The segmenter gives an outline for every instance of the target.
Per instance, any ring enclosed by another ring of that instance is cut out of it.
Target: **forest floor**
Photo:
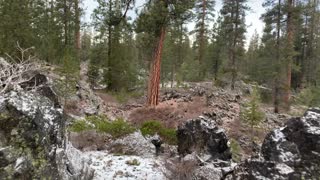
[[[150,120],[156,120],[162,122],[163,125],[169,128],[175,128],[185,121],[204,115],[210,116],[217,120],[218,124],[225,129],[228,136],[238,142],[244,155],[243,158],[246,158],[252,154],[252,150],[250,142],[252,133],[254,134],[255,140],[260,145],[267,134],[271,129],[282,126],[286,120],[290,118],[292,114],[299,115],[303,112],[296,109],[300,109],[293,107],[291,112],[284,114],[274,114],[272,111],[272,106],[269,104],[262,104],[261,107],[265,114],[265,118],[258,127],[257,125],[252,131],[250,126],[241,120],[240,116],[241,106],[248,101],[249,96],[240,91],[236,92],[212,86],[211,82],[204,82],[200,83],[192,84],[187,88],[161,89],[161,101],[157,107],[153,108],[145,106],[146,96],[130,98],[125,102],[119,102],[114,95],[100,90],[95,92],[103,101],[107,107],[105,115],[124,119],[134,124],[138,125]]]
[[[111,93],[104,90],[92,90],[88,82],[87,78],[83,77],[84,88],[82,91],[82,101],[91,102],[83,104],[89,104],[94,101],[99,102],[94,105],[99,107],[97,113],[105,115],[108,119],[113,120],[121,118],[135,125],[139,125],[146,121],[155,120],[160,121],[166,128],[175,128],[184,122],[190,119],[196,118],[200,116],[209,116],[219,124],[226,132],[230,139],[235,140],[241,147],[242,154],[244,159],[252,154],[251,139],[252,133],[257,144],[261,144],[267,133],[271,130],[282,126],[291,116],[301,116],[305,108],[293,106],[290,112],[279,114],[274,114],[273,109],[271,104],[265,103],[261,103],[261,109],[264,113],[265,117],[261,123],[252,129],[248,124],[241,120],[241,110],[244,104],[249,100],[252,89],[252,85],[241,82],[237,82],[236,86],[236,90],[232,91],[225,87],[220,87],[214,86],[212,82],[185,83],[183,87],[177,88],[162,88],[160,94],[160,102],[158,106],[151,108],[146,106],[146,93],[138,93],[134,92],[134,97],[124,93]],[[84,64],[81,69],[86,70],[88,64]],[[73,114],[80,114],[81,108],[76,108],[79,110]],[[86,76],[86,72],[81,75]]]

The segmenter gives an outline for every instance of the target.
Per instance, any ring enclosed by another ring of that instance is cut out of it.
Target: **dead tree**
[[[34,48],[23,49],[18,45],[17,49],[20,53],[20,57],[16,57],[14,58],[11,56],[7,54],[7,60],[3,58],[0,58],[0,94],[3,94],[12,89],[17,89],[20,87],[19,85],[30,80],[30,78],[27,74],[41,69],[41,65],[37,61],[36,57],[34,56],[28,55],[28,52]]]

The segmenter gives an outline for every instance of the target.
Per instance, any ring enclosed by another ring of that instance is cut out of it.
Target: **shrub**
[[[150,120],[152,121],[147,121],[143,123],[140,129],[142,133],[144,136],[149,135],[154,135],[159,132],[159,130],[163,128],[162,124],[158,121]]]
[[[254,138],[254,126],[256,126],[260,124],[260,123],[263,119],[265,115],[264,114],[260,109],[259,105],[260,103],[260,97],[257,88],[254,88],[252,95],[249,102],[244,105],[244,108],[241,109],[241,119],[243,120],[250,125],[251,129],[251,139],[253,144]]]
[[[310,87],[305,89],[304,89],[299,93],[297,99],[296,97],[295,101],[297,104],[305,105],[309,107],[316,106],[320,106],[320,88],[318,87]]]
[[[140,129],[142,133],[144,136],[149,135],[153,135],[158,134],[166,143],[171,144],[175,144],[177,143],[176,130],[174,129],[169,128],[165,128],[159,121],[151,120],[152,121],[147,121],[143,123]]]
[[[93,129],[99,132],[103,132],[111,135],[115,138],[118,138],[134,132],[135,128],[127,122],[122,119],[118,119],[114,121],[108,121],[107,117],[101,116],[89,116],[84,120],[82,120],[74,122],[71,126],[70,130],[75,132],[79,132]]]
[[[232,157],[233,161],[238,162],[242,161],[241,160],[242,154],[241,156],[242,152],[242,149],[238,142],[234,139],[230,139],[230,147],[232,155]]]
[[[76,121],[71,125],[70,130],[74,132],[80,132],[92,129],[93,129],[95,128],[91,125],[85,120],[79,120],[77,121]]]
[[[160,137],[162,137],[166,143],[167,142],[169,144],[173,145],[177,144],[177,138],[176,131],[175,129],[163,128],[162,128],[159,133]]]
[[[249,102],[244,105],[241,112],[241,118],[252,127],[257,125],[261,122],[264,117],[264,113],[261,111],[259,106],[260,102],[260,98],[258,90],[255,87]]]
[[[117,138],[133,133],[136,129],[131,125],[127,122],[122,119],[118,119],[114,121],[101,124],[100,125],[98,128],[99,131],[104,132],[110,134],[115,138]]]

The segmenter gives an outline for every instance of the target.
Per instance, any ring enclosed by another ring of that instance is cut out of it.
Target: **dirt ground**
[[[126,103],[121,104],[111,95],[100,91],[95,93],[104,101],[108,108],[107,113],[124,119],[134,124],[139,125],[148,120],[157,120],[162,122],[167,128],[177,128],[182,123],[190,119],[196,118],[207,113],[214,113],[218,123],[226,132],[230,139],[232,138],[238,142],[242,149],[244,158],[245,158],[252,154],[251,139],[252,132],[254,134],[256,143],[261,144],[265,136],[271,128],[278,126],[277,122],[271,125],[270,124],[270,119],[273,121],[278,118],[271,114],[273,118],[266,117],[266,119],[259,127],[255,127],[253,130],[245,123],[241,121],[240,114],[241,104],[248,99],[242,94],[239,98],[237,93],[220,89],[207,89],[204,94],[194,93],[194,90],[178,89],[174,89],[173,97],[168,97],[165,93],[169,90],[161,90],[161,101],[156,108],[145,107],[145,97],[135,98],[131,99]],[[268,117],[271,110],[267,105],[262,105],[266,112]],[[287,118],[285,115],[283,118]]]

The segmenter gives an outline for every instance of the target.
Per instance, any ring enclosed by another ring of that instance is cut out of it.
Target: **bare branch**
[[[20,84],[24,82],[30,81],[30,77],[26,76],[29,72],[33,72],[41,69],[41,67],[40,63],[36,61],[36,57],[35,56],[27,55],[28,51],[29,51],[34,48],[32,48],[24,49],[20,47],[19,43],[17,43],[17,49],[20,51],[21,57],[14,58],[6,53],[8,60],[1,58],[0,59],[0,94],[4,94],[6,92],[11,89],[18,89]]]

